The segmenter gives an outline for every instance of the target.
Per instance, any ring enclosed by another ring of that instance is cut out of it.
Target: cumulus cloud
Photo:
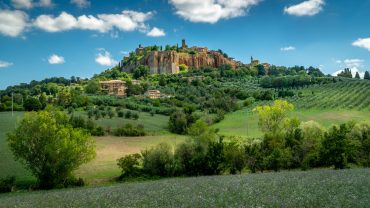
[[[41,15],[34,21],[33,25],[38,28],[48,32],[56,32],[65,31],[73,29],[90,30],[98,31],[104,33],[109,31],[115,28],[122,31],[147,30],[147,26],[145,24],[146,21],[152,17],[153,13],[149,12],[145,13],[127,10],[123,10],[121,14],[98,14],[96,17],[92,15],[84,15],[76,17],[66,12],[62,12],[59,16],[55,17],[51,15]]]
[[[286,46],[288,47],[284,47],[279,50],[286,52],[289,51],[293,51],[297,49],[293,46]]]
[[[355,46],[366,49],[370,51],[370,38],[359,38],[359,39],[353,42],[352,45]]]
[[[65,61],[64,57],[54,54],[52,55],[48,58],[49,65],[50,64],[54,65],[58,64],[62,64],[66,62]]]
[[[156,27],[155,26],[152,30],[147,33],[147,36],[154,37],[162,37],[166,35],[164,31],[165,30],[160,29]]]
[[[100,52],[97,55],[95,60],[99,65],[106,66],[110,66],[108,67],[114,66],[118,64],[118,61],[114,60],[110,53],[104,49],[99,49]]]
[[[21,11],[15,10],[16,11],[4,10],[0,10],[0,33],[5,35],[8,36],[15,37],[19,35],[26,29],[28,20],[28,15],[25,13]]]
[[[75,17],[65,12],[63,12],[57,17],[55,17],[51,15],[41,15],[37,17],[33,24],[37,27],[43,30],[50,32],[56,32],[68,30],[75,28],[77,24],[77,21]]]
[[[344,60],[338,60],[334,61],[338,64],[339,64],[339,67],[344,68],[348,68],[351,70],[353,78],[356,74],[358,72],[361,78],[365,77],[364,76],[364,72],[363,67],[364,69],[364,63],[365,61],[361,59],[346,59]],[[336,76],[344,70],[338,70],[331,75]]]
[[[90,6],[91,4],[91,2],[87,0],[71,0],[70,3],[75,5],[79,7],[80,8],[86,8]]]
[[[32,0],[11,0],[11,2],[15,8],[20,9],[29,9],[33,7],[33,5]]]
[[[5,61],[0,60],[0,68],[5,68],[9,67],[13,65],[13,63]]]
[[[222,19],[226,19],[233,18],[245,15],[249,9],[253,6],[258,4],[262,0],[200,0],[170,0],[169,2],[173,5],[176,10],[176,14],[192,22],[215,23]]]
[[[19,9],[30,9],[34,7],[50,7],[54,4],[52,4],[52,0],[41,0],[37,2],[33,2],[32,0],[11,0],[12,5],[16,8]]]
[[[40,0],[38,4],[38,6],[43,7],[50,7],[54,4],[52,4],[52,0]]]
[[[299,4],[287,7],[284,8],[284,12],[290,15],[299,16],[313,16],[317,14],[323,10],[323,7],[325,3],[324,0],[308,0]]]

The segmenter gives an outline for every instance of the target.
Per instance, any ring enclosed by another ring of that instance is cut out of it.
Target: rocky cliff
[[[137,60],[128,62],[123,62],[121,65],[123,71],[127,72],[131,72],[139,65],[145,65],[149,67],[152,74],[163,74],[165,73],[170,74],[179,73],[179,65],[184,64],[190,68],[198,69],[202,67],[210,67],[217,68],[224,64],[228,64],[235,68],[237,67],[238,63],[232,59],[226,57],[218,51],[209,51],[205,48],[193,48],[191,54],[187,51],[180,51],[178,52],[174,50],[164,51],[151,51],[144,54],[146,55],[139,54],[136,51],[136,55],[142,55]],[[200,51],[193,52],[198,49]]]

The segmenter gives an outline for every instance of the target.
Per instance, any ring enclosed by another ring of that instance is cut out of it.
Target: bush
[[[117,114],[118,117],[123,118],[125,114],[123,111],[118,111]]]
[[[188,123],[186,114],[184,112],[180,111],[175,111],[177,112],[172,113],[169,120],[169,127],[170,131],[174,133],[183,134],[187,131],[187,127]]]
[[[146,133],[145,132],[144,126],[139,124],[140,125],[134,126],[132,124],[128,123],[122,127],[118,128],[114,131],[114,135],[117,136],[131,136],[129,137],[138,136],[145,136]]]
[[[117,165],[121,168],[121,172],[122,172],[120,177],[121,179],[127,177],[135,177],[140,175],[142,170],[140,166],[140,164],[142,157],[141,155],[136,153],[137,154],[134,154],[128,155],[117,160],[118,161]]]
[[[100,126],[96,128],[91,131],[91,134],[94,136],[104,136],[105,134],[104,128]]]
[[[174,155],[173,155],[171,146],[165,143],[162,143],[157,146],[156,147],[142,152],[143,162],[143,169],[144,173],[149,175],[152,176],[159,176],[164,177],[173,176],[175,171],[175,164]]]
[[[12,190],[15,186],[15,180],[16,180],[14,176],[9,176],[9,177],[2,179],[0,179],[0,193],[2,193],[11,192]]]
[[[327,165],[333,165],[337,169],[342,169],[347,167],[348,162],[352,162],[356,163],[356,156],[357,150],[361,148],[361,143],[353,138],[349,136],[349,134],[354,126],[353,122],[348,124],[342,124],[339,128],[335,126],[331,129],[325,134],[323,142],[322,141],[321,156],[322,162]]]
[[[255,101],[256,100],[252,97],[247,98],[245,101],[244,99],[243,105],[244,107],[248,107],[252,105]]]

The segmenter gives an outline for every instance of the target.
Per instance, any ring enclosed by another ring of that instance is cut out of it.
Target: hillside
[[[71,189],[0,195],[1,207],[128,207],[337,207],[367,207],[370,203],[370,169],[365,169],[337,170],[317,170],[304,172],[298,171],[242,175],[165,179],[157,181],[152,181],[75,189]]]
[[[236,61],[232,58],[228,57],[228,55],[220,50],[218,51],[210,50],[206,47],[199,47],[195,46],[190,48],[183,39],[181,47],[177,46],[171,46],[167,45],[164,49],[162,47],[154,46],[144,47],[141,45],[133,52],[123,59],[119,66],[124,72],[132,72],[140,65],[147,66],[150,70],[151,74],[175,74],[180,72],[189,68],[194,69],[199,69],[203,67],[210,67],[217,68],[226,64],[232,66],[234,69],[243,64]]]

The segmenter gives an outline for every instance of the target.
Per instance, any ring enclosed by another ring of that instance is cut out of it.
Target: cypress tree
[[[359,73],[357,71],[355,77],[357,79],[361,79]]]
[[[366,71],[364,77],[365,80],[370,80],[370,75],[369,71]]]

